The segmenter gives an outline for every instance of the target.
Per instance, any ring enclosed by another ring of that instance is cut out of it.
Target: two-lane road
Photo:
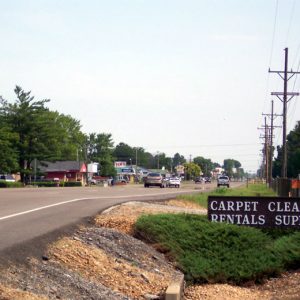
[[[65,226],[79,222],[86,217],[90,217],[111,206],[124,202],[137,200],[142,201],[146,200],[165,199],[175,197],[178,193],[194,192],[195,190],[191,188],[177,189],[168,189],[152,188],[146,189],[142,186],[128,186],[123,186],[103,188],[98,187],[80,188],[45,188],[11,189],[0,189],[0,251],[4,249],[33,239],[59,229]]]
[[[84,219],[95,215],[100,211],[117,204],[124,202],[140,200],[140,201],[168,199],[172,198],[181,193],[192,193],[201,191],[203,186],[206,191],[216,187],[215,183],[207,185],[187,185],[179,189],[173,188],[159,189],[161,188],[145,188],[141,185],[129,186],[119,186],[104,188],[97,187],[75,188],[41,188],[7,189],[0,189],[0,251],[22,244],[35,239],[36,240],[67,226],[78,223]]]

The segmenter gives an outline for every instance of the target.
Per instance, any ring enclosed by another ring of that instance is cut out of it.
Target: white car
[[[181,181],[180,178],[176,177],[170,177],[167,183],[167,186],[170,187],[175,187],[179,188],[180,186]]]
[[[0,178],[0,180],[8,182],[14,182],[16,181],[14,177],[13,176],[9,174],[3,175],[1,173]]]
[[[229,181],[229,177],[224,175],[220,175],[222,176],[218,177],[217,184],[218,187],[223,186],[227,186],[229,188],[230,186]]]

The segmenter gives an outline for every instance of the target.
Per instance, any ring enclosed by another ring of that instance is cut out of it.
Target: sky
[[[275,113],[282,114],[282,102],[269,94],[274,91],[283,91],[283,80],[275,73],[268,73],[269,66],[272,70],[284,70],[284,48],[289,48],[289,68],[299,72],[300,56],[300,0],[115,0],[35,0],[0,0],[0,96],[9,101],[15,101],[14,86],[19,85],[26,91],[30,91],[36,100],[51,99],[48,108],[80,120],[84,133],[111,133],[116,146],[121,141],[133,147],[141,147],[154,154],[163,152],[169,156],[179,153],[189,159],[200,155],[222,164],[224,159],[231,158],[240,161],[245,171],[255,172],[261,163],[262,131],[258,130],[264,123],[263,113],[270,113],[272,98],[275,106]],[[292,130],[300,117],[299,96],[289,102],[287,131]],[[300,85],[299,75],[289,79],[288,91],[299,92]],[[274,145],[282,145],[282,129],[275,129]],[[280,125],[282,120],[279,116],[274,125]]]

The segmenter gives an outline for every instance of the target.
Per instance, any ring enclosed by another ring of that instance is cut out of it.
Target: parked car
[[[166,186],[166,181],[160,173],[156,173],[152,172],[153,173],[148,173],[144,180],[144,187],[149,188],[147,187],[154,186],[158,186],[162,188],[165,188]]]
[[[88,179],[88,184],[91,185],[97,185],[98,183],[99,182],[95,179],[91,178]]]
[[[224,175],[220,176],[219,176],[217,181],[217,185],[218,187],[223,186],[227,186],[229,189],[230,184],[229,183],[229,177]]]
[[[14,177],[12,175],[8,174],[1,174],[0,176],[0,180],[8,182],[14,182],[16,181]]]
[[[207,183],[211,183],[211,177],[205,177],[205,178],[204,182]]]
[[[196,177],[194,181],[196,182],[194,183],[204,183],[205,182],[205,178],[203,177],[202,177],[198,176],[200,177]]]
[[[126,184],[130,181],[129,180],[127,176],[126,177],[123,175],[117,175],[115,179],[114,180],[114,184]]]
[[[170,177],[167,182],[167,186],[170,187],[175,187],[179,188],[180,186],[181,181],[180,178],[176,177]]]

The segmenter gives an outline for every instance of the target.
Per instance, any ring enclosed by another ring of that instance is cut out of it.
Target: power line
[[[271,186],[272,180],[272,173],[273,157],[274,153],[273,148],[273,136],[274,128],[281,127],[279,126],[274,126],[274,119],[279,116],[283,116],[282,115],[274,114],[274,102],[272,99],[271,104],[271,113],[269,114],[262,114],[265,116],[269,117],[271,122],[270,128],[270,132],[265,134],[267,135],[268,133],[269,137],[268,143],[269,144],[265,145],[269,147],[268,155],[268,162],[266,168],[268,168],[267,175],[268,173],[268,180],[269,186]],[[265,126],[267,126],[266,123]]]
[[[145,148],[186,148],[193,147],[191,148],[200,147],[223,147],[240,146],[256,146],[261,144],[259,143],[247,143],[243,144],[210,144],[192,145],[170,145],[162,146],[164,145],[156,146],[148,146]]]
[[[270,50],[269,65],[270,67],[272,62],[273,56],[274,45],[275,37],[277,23],[278,9],[278,0],[276,0],[275,11],[274,19],[273,24],[273,28],[271,44]],[[266,90],[265,97],[262,109],[262,111],[265,111],[265,108],[269,93],[269,85],[270,75],[268,72],[267,77]],[[262,119],[260,119],[259,124],[262,122]]]
[[[271,71],[269,68],[269,73],[276,73],[283,79],[284,83],[284,91],[282,92],[272,92],[271,95],[275,95],[283,104],[283,126],[282,124],[283,129],[282,133],[283,137],[282,150],[283,148],[282,166],[281,175],[284,178],[288,177],[287,176],[287,151],[286,136],[287,128],[286,130],[287,122],[287,104],[294,96],[298,96],[299,94],[300,93],[293,92],[289,92],[287,91],[288,81],[296,74],[300,74],[300,72],[288,71],[288,48],[284,48],[285,54],[285,58],[284,71]]]
[[[294,0],[291,10],[289,21],[287,32],[286,36],[285,45],[287,45],[288,39],[289,38],[289,34],[293,18],[295,9],[296,1]]]

